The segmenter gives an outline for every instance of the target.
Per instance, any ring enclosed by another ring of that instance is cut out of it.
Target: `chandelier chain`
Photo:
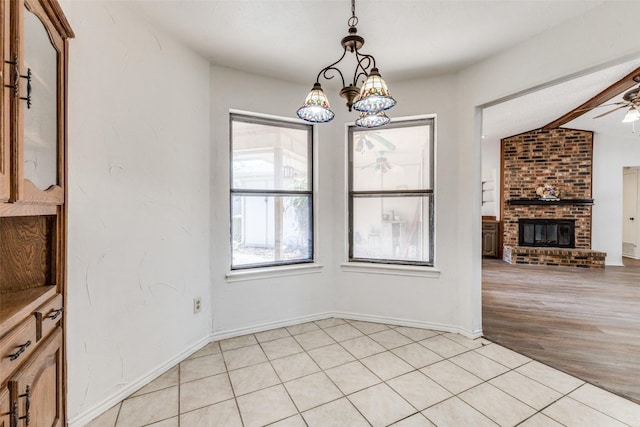
[[[355,27],[358,23],[358,19],[356,15],[355,14],[355,0],[352,0],[351,3],[351,9],[352,15],[348,20],[348,25],[351,27]]]

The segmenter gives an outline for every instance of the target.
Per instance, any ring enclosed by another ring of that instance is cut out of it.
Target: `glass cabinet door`
[[[41,21],[32,13],[25,11],[23,32],[23,53],[22,68],[31,74],[30,91],[26,96],[31,98],[22,103],[23,121],[23,178],[30,181],[40,190],[46,190],[58,183],[58,127],[57,104],[57,52],[51,43],[47,32]]]
[[[0,187],[0,202],[7,202],[10,196],[10,147],[9,143],[10,139],[10,117],[9,110],[10,106],[9,99],[10,92],[8,88],[5,88],[5,84],[9,83],[10,75],[10,64],[5,63],[10,57],[10,46],[9,42],[10,38],[9,19],[9,0],[0,0],[0,57],[2,61],[0,85]]]

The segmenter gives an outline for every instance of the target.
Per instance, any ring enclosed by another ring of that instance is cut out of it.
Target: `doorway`
[[[637,166],[633,167],[623,167],[623,234],[622,253],[624,257],[636,259],[640,259],[640,253],[638,247],[640,232],[639,220],[638,215],[639,210],[640,172],[640,167]]]

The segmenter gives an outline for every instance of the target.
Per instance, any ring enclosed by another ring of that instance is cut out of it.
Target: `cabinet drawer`
[[[34,316],[29,316],[26,320],[12,330],[0,340],[0,383],[17,368],[23,361],[27,359],[29,355],[36,347],[36,321]]]
[[[37,341],[48,335],[60,322],[62,318],[63,308],[62,294],[57,294],[57,295],[38,308],[35,313],[37,324]]]
[[[497,230],[497,223],[495,222],[483,222],[482,225],[482,230],[485,231]]]

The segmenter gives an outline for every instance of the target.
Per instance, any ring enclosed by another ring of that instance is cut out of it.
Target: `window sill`
[[[349,262],[341,264],[342,271],[359,273],[380,274],[403,276],[423,277],[432,278],[440,278],[440,270],[434,267],[417,266],[409,265],[398,265],[384,264],[368,263]]]
[[[271,278],[298,275],[320,273],[323,267],[323,264],[313,263],[307,263],[303,264],[258,268],[242,270],[235,270],[228,272],[225,276],[228,283],[255,280],[267,279]]]

